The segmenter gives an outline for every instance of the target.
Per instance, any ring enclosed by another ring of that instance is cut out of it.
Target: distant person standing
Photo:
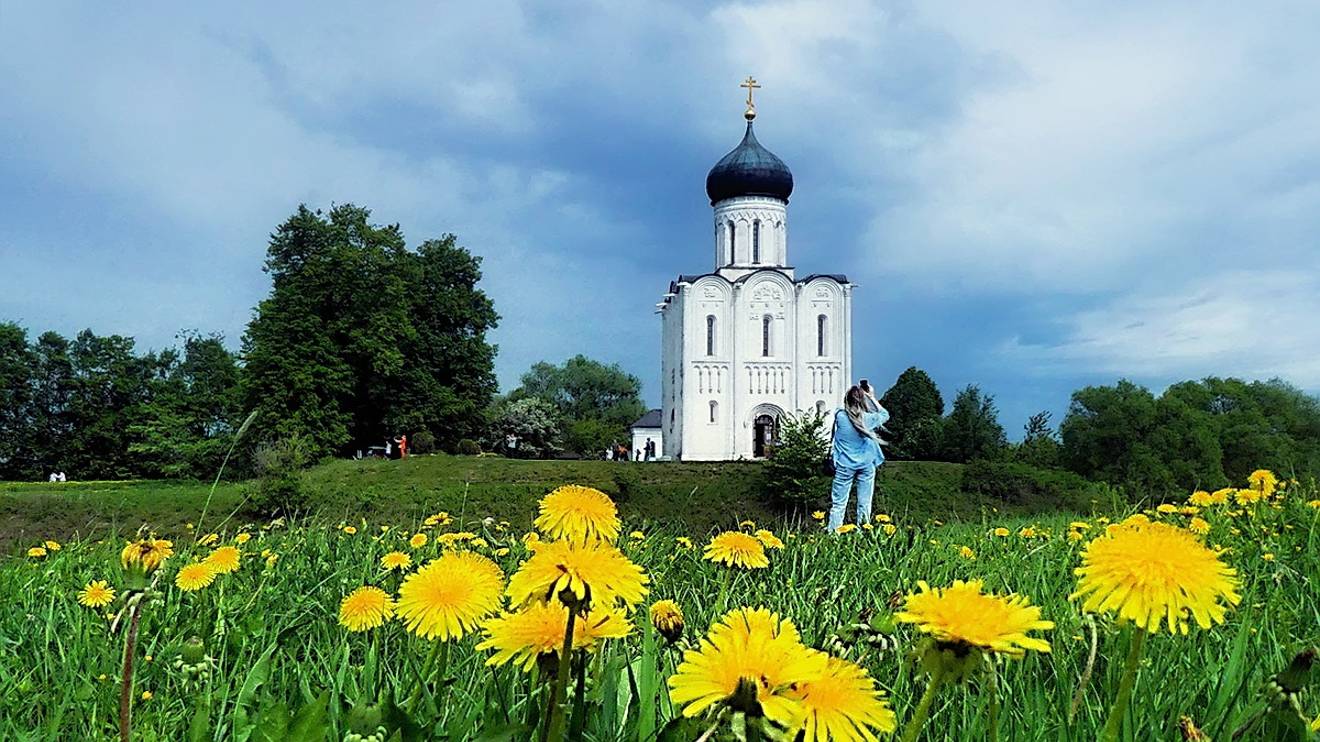
[[[401,434],[399,438],[399,451],[401,459],[406,459],[408,455],[408,440],[406,434]]]
[[[849,388],[845,395],[844,406],[835,413],[833,429],[832,456],[835,471],[832,487],[828,531],[835,532],[842,526],[851,491],[855,482],[857,493],[856,519],[859,525],[870,522],[876,469],[884,461],[878,429],[888,420],[889,414],[868,390],[856,385]]]
[[[646,462],[654,459],[656,450],[654,441],[650,438],[647,438],[644,445],[644,454]]]

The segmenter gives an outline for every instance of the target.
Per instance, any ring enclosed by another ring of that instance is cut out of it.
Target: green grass
[[[153,699],[135,703],[134,740],[241,739],[255,722],[277,718],[280,705],[296,710],[327,694],[321,739],[343,739],[352,700],[388,691],[407,696],[431,648],[395,621],[365,634],[347,634],[335,621],[342,596],[365,583],[396,590],[399,577],[379,571],[378,560],[389,549],[405,549],[418,519],[347,510],[341,513],[359,529],[354,536],[338,530],[335,510],[293,527],[252,528],[243,568],[198,593],[182,593],[171,584],[176,568],[208,550],[182,538],[163,572],[159,599],[144,612],[133,698],[151,690]],[[727,580],[727,605],[765,605],[794,620],[805,642],[816,646],[861,616],[883,614],[920,579],[943,586],[955,579],[983,578],[990,590],[1027,594],[1057,626],[1046,634],[1055,651],[999,663],[1000,740],[1094,740],[1117,687],[1128,633],[1107,618],[1095,620],[1099,660],[1074,717],[1067,712],[1090,647],[1090,625],[1071,600],[1081,543],[1062,538],[1071,516],[980,515],[938,525],[924,517],[896,514],[897,534],[873,530],[830,538],[809,525],[794,531],[766,521],[784,536],[788,548],[771,553],[768,570],[731,573],[675,542],[678,535],[702,536],[639,506],[647,499],[638,495],[623,526],[645,532],[639,541],[625,535],[619,546],[651,576],[651,599],[674,598],[687,613],[688,641],[695,641],[718,615],[718,596]],[[1225,739],[1251,712],[1268,675],[1283,668],[1295,652],[1320,640],[1320,511],[1303,503],[1318,496],[1313,491],[1292,494],[1283,510],[1264,508],[1256,518],[1213,513],[1208,541],[1229,547],[1223,558],[1240,572],[1242,601],[1222,625],[1183,636],[1160,634],[1149,639],[1124,740],[1176,739],[1179,716],[1190,715],[1216,739]],[[90,579],[108,579],[122,589],[118,537],[99,532],[40,559],[0,559],[0,591],[7,603],[0,615],[0,739],[109,739],[115,734],[122,636],[112,636],[101,613],[77,605],[73,592]],[[423,462],[416,471],[383,463],[332,465],[313,472],[320,485],[390,509],[458,496],[459,481],[468,481],[466,512],[477,525],[516,477],[530,499],[556,473],[572,480],[606,484],[609,465],[574,463],[487,464],[485,459]],[[491,669],[470,635],[452,644],[442,681],[430,685],[415,716],[431,739],[528,739],[516,726],[541,705],[541,688],[512,666]],[[649,713],[661,727],[677,714],[662,689],[680,657],[640,629],[625,639],[608,642],[590,657],[584,740],[648,740]],[[988,692],[983,675],[940,694],[923,740],[986,740]],[[914,632],[899,628],[899,649],[844,648],[884,689],[901,723],[909,717],[925,683],[904,656]],[[526,555],[519,538],[531,526],[529,501],[508,525],[475,526],[489,544],[481,549],[511,574]],[[172,664],[185,638],[201,636],[218,665],[209,686],[188,687]],[[1049,538],[994,537],[996,525],[1016,531],[1028,523],[1050,532]],[[641,469],[662,480],[641,486],[677,487],[678,474],[693,468]],[[421,484],[416,474],[435,466],[455,469],[449,481]],[[93,498],[140,497],[105,485]],[[435,538],[414,554],[419,561],[440,553]],[[1311,717],[1320,710],[1313,694],[1301,698]],[[712,468],[739,482],[742,468]],[[279,556],[271,567],[257,554],[265,549]],[[195,490],[174,492],[197,506]],[[238,524],[231,522],[221,536],[232,540]],[[975,550],[975,560],[959,555],[961,545]],[[631,618],[644,627],[646,613],[639,609]]]
[[[762,466],[756,462],[627,464],[601,461],[525,461],[500,458],[435,455],[400,461],[333,461],[310,469],[304,476],[315,515],[323,520],[363,517],[385,520],[407,519],[441,510],[456,514],[478,514],[516,522],[528,522],[541,495],[566,482],[598,487],[617,499],[623,514],[640,522],[670,523],[697,534],[748,519],[763,521],[776,515],[762,493]],[[35,539],[87,536],[113,530],[132,531],[145,524],[163,534],[176,535],[201,515],[211,482],[132,481],[128,482],[0,483],[0,550],[12,551]],[[1001,510],[1021,513],[1089,510],[1089,492],[1025,507],[961,491],[962,465],[934,462],[889,462],[878,472],[875,507],[915,519],[966,519]],[[216,492],[207,518],[213,525],[228,517],[243,522],[256,518],[243,503],[248,484],[224,482]],[[820,482],[821,499],[810,507],[826,507],[828,482]]]

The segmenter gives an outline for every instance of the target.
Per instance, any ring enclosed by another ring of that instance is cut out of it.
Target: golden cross
[[[747,105],[749,110],[754,109],[753,94],[753,90],[761,87],[753,77],[749,75],[747,79],[739,86],[747,89]]]

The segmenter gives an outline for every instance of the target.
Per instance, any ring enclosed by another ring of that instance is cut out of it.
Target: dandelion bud
[[[671,644],[678,642],[682,637],[685,626],[683,613],[679,605],[672,600],[661,600],[652,605],[650,612],[652,624],[656,631]]]
[[[200,637],[192,636],[184,643],[181,655],[184,662],[190,665],[195,665],[201,662],[205,657],[205,646],[203,641]]]
[[[143,578],[155,572],[165,560],[173,554],[173,545],[171,541],[147,537],[127,544],[121,552],[121,563],[126,572],[133,576]]]

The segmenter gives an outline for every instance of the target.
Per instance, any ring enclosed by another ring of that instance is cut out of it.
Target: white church
[[[787,206],[794,184],[790,168],[758,142],[753,131],[755,79],[750,78],[741,85],[748,88],[745,135],[739,145],[717,162],[705,179],[713,211],[714,270],[706,273],[679,275],[657,306],[662,319],[662,406],[633,425],[634,451],[642,450],[648,438],[665,458],[693,461],[762,458],[776,438],[782,416],[812,409],[827,412],[840,406],[851,377],[851,284],[844,275],[815,273],[799,278],[788,257]]]

